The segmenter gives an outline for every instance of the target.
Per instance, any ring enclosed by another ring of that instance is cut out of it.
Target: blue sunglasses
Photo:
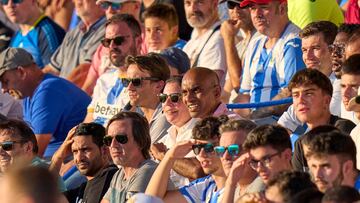
[[[3,5],[8,5],[9,1],[10,0],[1,0],[0,3]],[[15,4],[19,4],[23,2],[23,0],[12,0],[12,3]]]
[[[226,151],[227,150],[229,155],[232,157],[238,156],[241,150],[239,145],[235,144],[233,144],[226,147],[222,146],[218,146],[214,147],[214,150],[217,156],[222,157]]]
[[[121,7],[121,3],[116,3],[104,1],[100,3],[100,7],[105,10],[107,10],[111,5],[112,10],[119,10]]]

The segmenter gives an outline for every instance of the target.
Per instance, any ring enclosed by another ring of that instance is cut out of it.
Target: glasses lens
[[[8,141],[9,142],[5,142],[1,143],[1,146],[3,150],[8,151],[12,150],[13,148],[14,142]]]
[[[105,10],[107,10],[109,8],[110,4],[110,2],[107,2],[105,1],[100,3],[100,7]]]
[[[102,45],[107,48],[110,46],[112,39],[109,39],[105,38],[101,40]]]
[[[110,146],[113,138],[110,136],[106,136],[103,138],[103,142],[106,146]]]
[[[238,7],[241,6],[237,3],[231,1],[227,1],[228,10],[229,9],[234,9],[237,5]]]
[[[159,100],[161,103],[165,103],[167,98],[167,95],[165,94],[159,94]]]
[[[238,155],[240,150],[238,145],[232,145],[228,146],[228,153],[232,156],[237,156]]]
[[[216,154],[218,157],[222,157],[225,152],[225,148],[222,146],[216,146],[218,147],[214,147],[214,150]]]
[[[131,82],[130,79],[125,78],[121,78],[121,81],[124,87],[128,87],[128,86],[130,83]]]
[[[206,153],[210,153],[214,151],[214,146],[210,143],[204,145],[204,150]]]
[[[258,167],[258,162],[254,160],[250,160],[252,161],[249,161],[249,164],[252,169],[256,170]]]
[[[119,10],[121,6],[120,3],[111,3],[111,6],[112,10]]]
[[[198,155],[200,153],[201,147],[200,145],[192,145],[192,148],[195,155]]]
[[[113,39],[114,40],[114,44],[118,46],[119,46],[125,41],[125,37],[121,36],[118,36]]]
[[[125,135],[116,135],[115,137],[116,141],[122,144],[126,144],[128,140],[127,136]]]
[[[179,94],[170,94],[170,98],[173,103],[175,103],[179,102],[180,96]]]
[[[133,86],[138,87],[141,85],[141,78],[135,78],[131,79],[131,81],[133,85]]]

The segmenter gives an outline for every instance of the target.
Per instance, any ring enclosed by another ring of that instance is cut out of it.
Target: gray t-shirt
[[[72,71],[76,67],[80,64],[85,63],[91,63],[93,55],[100,44],[101,39],[105,36],[105,24],[106,18],[102,17],[92,25],[90,27],[87,31],[84,30],[85,26],[81,23],[75,28],[67,33],[62,43],[51,57],[50,64],[52,67],[60,71],[60,77],[66,78]]]
[[[104,197],[107,200],[111,203],[126,202],[133,195],[139,192],[145,192],[147,186],[158,164],[152,160],[144,160],[139,168],[127,181],[124,177],[124,173],[122,169],[115,173],[111,182],[109,188]],[[171,183],[168,188],[172,189],[175,187]]]
[[[167,135],[167,130],[170,128],[171,124],[167,121],[165,116],[162,111],[162,108],[161,103],[159,103],[154,113],[150,122],[150,129],[151,143],[155,143],[162,139],[163,137]]]

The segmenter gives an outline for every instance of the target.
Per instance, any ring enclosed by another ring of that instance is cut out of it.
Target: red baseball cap
[[[251,3],[256,4],[267,4],[273,1],[276,1],[274,0],[245,0],[241,2],[240,7],[243,8],[249,6]],[[281,2],[285,2],[287,0],[278,0]]]

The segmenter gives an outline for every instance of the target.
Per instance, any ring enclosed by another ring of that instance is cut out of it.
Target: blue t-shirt
[[[44,157],[51,157],[62,143],[70,129],[84,120],[87,112],[87,107],[91,100],[91,99],[86,93],[70,82],[66,80],[50,74],[45,74],[43,79],[34,92],[32,98],[28,97],[23,100],[24,115],[24,119],[32,128],[35,134],[52,134],[51,140],[44,153]]]
[[[16,32],[15,36],[11,39],[10,47],[23,48],[30,53],[33,57],[37,65],[42,68],[49,63],[52,55],[58,47],[62,42],[65,35],[65,31],[58,25],[52,20],[44,15],[37,20],[29,32],[25,35],[22,34],[20,30]]]

